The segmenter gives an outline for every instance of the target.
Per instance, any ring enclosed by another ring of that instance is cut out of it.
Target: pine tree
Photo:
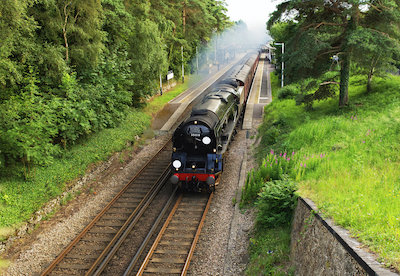
[[[333,55],[338,55],[340,68],[340,85],[339,106],[346,106],[348,102],[348,83],[352,61],[356,61],[361,68],[372,68],[371,76],[379,61],[381,68],[391,60],[399,49],[398,42],[399,21],[400,17],[399,10],[399,2],[395,0],[373,1],[346,0],[330,1],[314,0],[310,1],[288,1],[279,5],[268,23],[268,27],[271,31],[275,23],[289,21],[288,25],[290,36],[285,36],[288,54],[283,58],[293,64],[287,66],[289,73],[299,72],[302,78],[310,75],[317,76],[331,68]],[[364,60],[370,60],[369,66]]]

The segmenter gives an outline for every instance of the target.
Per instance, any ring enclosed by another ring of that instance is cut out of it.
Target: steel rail
[[[156,183],[146,195],[141,202],[137,207],[117,233],[90,268],[85,274],[86,276],[91,275],[99,275],[104,269],[108,263],[115,254],[132,229],[137,223],[147,209],[150,204],[161,189],[165,185],[167,178],[170,174],[169,165],[163,173],[156,182]]]
[[[180,266],[180,268],[171,269],[168,273],[176,273],[182,275],[186,275],[189,267],[190,262],[193,256],[195,248],[197,243],[208,211],[213,197],[213,192],[208,196],[207,202],[204,202],[203,208],[201,216],[198,221],[197,227],[195,227],[191,241],[188,245],[191,247],[187,249],[186,253],[178,253],[186,256],[182,261],[182,263],[178,260],[178,262],[172,262]],[[153,261],[153,255],[155,254],[158,247],[162,242],[163,238],[165,237],[166,231],[168,231],[169,226],[173,219],[177,211],[180,210],[180,207],[183,202],[183,195],[181,194],[167,219],[159,233],[151,248],[145,258],[143,262],[136,275],[138,276],[142,275],[147,272],[148,267],[149,263]],[[124,276],[128,276],[131,271],[129,271],[124,274]],[[154,269],[153,266],[150,271],[154,273],[158,273],[152,269]],[[175,233],[175,235],[179,236],[179,233]],[[165,262],[169,262],[167,258]],[[173,270],[177,270],[173,272]]]
[[[132,259],[130,263],[124,273],[123,276],[129,276],[132,271],[144,250],[150,240],[151,237],[154,233],[162,220],[163,217],[170,206],[175,196],[178,189],[178,186],[176,186],[170,197],[168,201],[165,205],[163,209],[160,213],[157,219],[153,225],[151,229],[135,255]]]
[[[183,197],[183,193],[182,195],[181,193],[175,204],[167,219],[159,233],[151,248],[146,256],[146,257],[136,275],[139,276],[143,274],[144,270],[153,254],[159,243],[164,233],[172,219],[172,218],[176,211]]]
[[[195,248],[197,244],[202,228],[204,224],[204,221],[208,212],[213,196],[214,193],[211,193],[209,197],[208,201],[203,214],[195,236],[193,241],[183,269],[181,276],[185,276],[186,275],[189,268],[189,265],[194,253]]]
[[[42,276],[49,275],[54,269],[61,261],[86,234],[100,219],[124,193],[129,187],[142,173],[166,147],[172,139],[171,137],[159,150],[152,158],[145,163],[145,164],[121,190],[100,212],[82,231],[56,258],[40,275]]]

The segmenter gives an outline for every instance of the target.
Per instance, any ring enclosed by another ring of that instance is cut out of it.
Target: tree
[[[0,93],[0,100],[8,99],[13,93],[18,93],[18,83],[22,81],[23,77],[23,73],[26,68],[28,60],[32,53],[31,51],[35,46],[32,38],[34,35],[37,28],[35,21],[27,14],[27,10],[30,5],[32,5],[33,1],[3,1],[0,6]]]
[[[288,1],[280,4],[267,24],[270,30],[275,23],[288,21],[295,26],[293,30],[293,36],[286,41],[289,54],[284,59],[294,58],[296,64],[300,66],[296,69],[304,74],[306,68],[312,68],[314,64],[320,70],[311,70],[310,73],[318,75],[326,71],[332,62],[330,58],[334,54],[339,55],[340,71],[340,85],[339,106],[344,106],[348,104],[348,84],[352,60],[359,61],[365,59],[366,55],[371,53],[372,48],[376,50],[380,47],[384,47],[385,51],[381,51],[379,55],[375,55],[375,62],[370,63],[375,68],[377,58],[382,61],[389,61],[398,47],[398,23],[400,18],[399,9],[399,2],[395,0],[387,0],[379,1],[371,0],[367,1],[351,0],[328,1],[315,0],[311,1]],[[359,66],[363,67],[367,65],[360,61]],[[391,42],[382,46],[382,41]],[[367,54],[364,49],[370,49]],[[374,39],[370,39],[372,32]],[[301,55],[296,58],[296,54]]]

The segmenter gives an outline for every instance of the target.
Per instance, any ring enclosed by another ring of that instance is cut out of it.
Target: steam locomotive
[[[223,156],[234,134],[236,125],[244,109],[259,59],[259,54],[251,54],[242,59],[223,79],[218,81],[199,103],[193,107],[190,117],[180,124],[173,134],[172,173],[170,180],[174,185],[179,185],[181,189],[189,191],[206,191],[210,192],[215,190],[217,180],[223,169]]]

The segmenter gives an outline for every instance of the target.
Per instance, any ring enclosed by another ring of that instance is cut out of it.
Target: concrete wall
[[[293,224],[291,242],[291,261],[296,270],[296,275],[399,275],[382,268],[381,264],[376,261],[373,255],[361,249],[361,244],[354,239],[352,239],[347,231],[334,225],[331,221],[322,219],[317,213],[317,210],[312,201],[300,198],[295,213]]]

